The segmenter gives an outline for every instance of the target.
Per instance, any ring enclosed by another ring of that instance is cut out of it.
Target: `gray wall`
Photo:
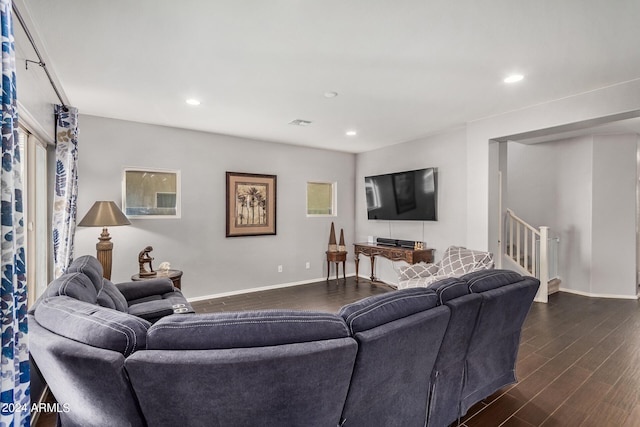
[[[593,296],[636,297],[635,271],[636,267],[636,167],[637,135],[609,135],[605,136],[587,136],[531,145],[508,143],[508,195],[504,206],[514,210],[518,216],[537,227],[544,225],[550,227],[552,232],[560,237],[559,270],[563,289]]]
[[[371,153],[365,153],[357,156],[296,148],[241,139],[159,127],[155,128],[83,116],[80,126],[81,158],[91,158],[91,165],[81,165],[80,218],[95,200],[105,198],[120,200],[120,177],[122,165],[175,168],[183,169],[183,185],[196,185],[204,195],[200,204],[210,211],[205,213],[185,210],[180,224],[167,221],[136,220],[133,227],[115,227],[110,230],[115,242],[114,278],[122,280],[137,270],[135,259],[141,245],[156,244],[156,262],[167,260],[186,271],[185,284],[190,269],[200,283],[186,292],[189,297],[271,284],[295,282],[326,275],[317,264],[324,264],[324,252],[330,221],[298,217],[296,213],[304,210],[303,190],[293,184],[283,184],[281,175],[304,186],[305,174],[319,180],[328,175],[336,175],[339,182],[339,215],[336,219],[337,228],[345,227],[348,244],[372,234],[413,238],[418,236],[440,251],[451,242],[459,242],[473,248],[496,250],[498,239],[497,226],[500,215],[494,198],[499,161],[492,158],[499,150],[490,150],[491,140],[525,132],[552,129],[605,117],[615,121],[615,116],[640,111],[640,79],[469,122],[465,131],[455,131]],[[456,226],[444,225],[444,217],[436,224],[373,224],[366,219],[362,178],[366,174],[433,165],[441,167],[456,164],[453,190],[445,195],[453,200],[443,201],[444,193],[440,192],[440,206],[456,206],[450,217]],[[255,238],[251,244],[224,239],[223,216],[220,212],[225,170],[261,171],[279,175],[280,196],[285,186],[292,190],[279,205],[279,229],[276,238]],[[52,104],[58,102],[42,70],[34,65],[24,70],[24,59],[36,59],[16,27],[18,89],[21,120],[28,123],[45,140],[51,140],[53,135]],[[79,229],[77,239],[78,253],[93,253],[99,230]],[[310,270],[299,270],[306,260],[304,255],[291,255],[289,260],[283,254],[291,254],[291,244],[301,240],[312,266]],[[293,220],[291,230],[297,229],[299,236],[284,235],[282,215]],[[250,268],[240,269],[242,257],[258,263],[255,272]],[[214,169],[188,170],[193,161]],[[434,158],[415,157],[414,152],[438,153]],[[379,276],[395,282],[395,272],[389,270]],[[203,282],[222,271],[214,286]],[[277,264],[285,265],[284,273],[274,274]],[[216,256],[209,255],[200,245],[202,241]],[[197,204],[192,193],[184,203]],[[131,135],[117,130],[131,128]],[[358,157],[358,175],[353,171]],[[267,253],[255,256],[267,246]],[[194,218],[197,224],[185,223]],[[262,242],[278,242],[273,246]],[[190,188],[184,194],[197,191]],[[350,260],[348,271],[354,268]],[[317,242],[313,249],[309,242]]]
[[[109,229],[114,244],[112,280],[116,282],[128,280],[138,270],[137,255],[147,245],[153,246],[154,268],[162,261],[169,261],[173,267],[184,271],[183,290],[187,297],[199,297],[275,285],[294,283],[326,278],[326,252],[331,224],[334,220],[338,234],[343,227],[347,244],[353,243],[354,228],[354,184],[355,156],[351,154],[286,145],[103,118],[80,115],[78,221],[96,200],[114,200],[121,207],[121,190],[122,168],[126,166],[181,170],[182,190],[182,217],[178,219],[133,219],[131,226],[113,227]],[[271,174],[277,175],[277,236],[225,238],[225,171]],[[337,218],[306,218],[306,185],[307,181],[337,182],[338,193]],[[100,229],[78,227],[76,235],[76,256],[94,253]],[[277,273],[277,265],[283,265],[283,273]],[[307,261],[312,265],[310,269],[304,268]],[[350,261],[347,274],[353,269]]]
[[[467,213],[466,198],[466,129],[460,129],[357,155],[356,178],[356,241],[366,242],[368,236],[424,241],[427,247],[436,249],[435,259],[439,261],[444,250],[451,245],[466,245],[466,217]],[[367,214],[364,183],[364,176],[424,168],[435,166],[438,170],[438,221],[395,221],[367,220]],[[376,260],[375,275],[384,282],[397,284],[397,274],[391,261],[378,257]],[[361,256],[359,275],[365,277],[369,277],[371,270],[369,261]]]

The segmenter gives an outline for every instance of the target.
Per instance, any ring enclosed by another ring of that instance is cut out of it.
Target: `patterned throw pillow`
[[[420,277],[428,277],[437,274],[439,270],[439,266],[436,264],[429,264],[422,262],[413,264],[406,266],[400,267],[399,272],[399,280],[402,281]]]
[[[441,262],[441,272],[439,273],[449,276],[459,276],[475,270],[492,268],[493,262],[493,258],[490,252],[470,250],[463,247],[455,247],[453,246],[448,248]]]

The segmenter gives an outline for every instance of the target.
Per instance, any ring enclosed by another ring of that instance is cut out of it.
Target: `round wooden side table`
[[[346,274],[345,267],[347,255],[347,251],[332,252],[334,251],[326,251],[327,259],[327,281],[329,280],[330,272],[330,266],[331,262],[334,262],[336,266],[336,281],[339,277],[339,264],[341,261],[343,268],[343,277],[346,281]]]
[[[175,288],[181,289],[181,278],[184,273],[180,270],[171,269],[166,271],[161,271],[159,270],[155,272],[158,274],[151,276],[140,276],[140,274],[136,274],[130,277],[132,281],[141,281],[163,277],[167,277],[171,279]]]

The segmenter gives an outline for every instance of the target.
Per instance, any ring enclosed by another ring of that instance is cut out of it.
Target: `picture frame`
[[[226,172],[226,237],[256,236],[263,235],[276,235],[277,196],[277,175],[270,175],[233,172]]]
[[[156,219],[181,218],[181,187],[180,170],[133,167],[124,167],[122,183],[122,211],[128,218],[139,219]]]

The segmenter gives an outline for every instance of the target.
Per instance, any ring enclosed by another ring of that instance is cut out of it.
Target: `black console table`
[[[375,281],[374,272],[375,256],[381,256],[393,261],[405,261],[411,264],[421,262],[432,263],[433,259],[434,249],[427,248],[418,250],[416,249],[397,246],[392,246],[364,243],[356,243],[354,246],[356,277],[356,281],[360,280],[358,274],[359,264],[359,253],[369,257],[371,262],[371,281]]]

